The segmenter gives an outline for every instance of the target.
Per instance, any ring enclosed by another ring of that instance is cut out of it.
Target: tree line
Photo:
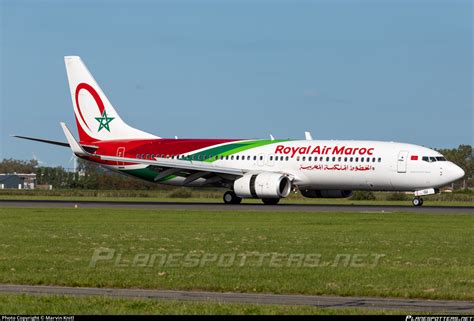
[[[35,173],[37,176],[37,184],[42,185],[51,185],[56,189],[71,189],[75,188],[84,189],[113,190],[117,189],[124,190],[145,190],[162,189],[166,186],[146,182],[138,179],[124,176],[104,169],[94,163],[79,159],[76,173],[69,171],[62,167],[48,167],[40,166],[36,160],[27,160],[3,159],[0,163],[0,173]],[[453,184],[455,189],[459,189],[474,188],[474,182],[473,176],[474,166],[473,149],[471,145],[461,145],[457,148],[447,149],[436,149],[449,160],[460,166],[466,173],[465,177],[459,181]]]

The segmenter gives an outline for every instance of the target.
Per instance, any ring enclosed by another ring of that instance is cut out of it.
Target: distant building
[[[36,174],[22,174],[14,173],[12,174],[0,174],[0,189],[35,189],[36,185]]]

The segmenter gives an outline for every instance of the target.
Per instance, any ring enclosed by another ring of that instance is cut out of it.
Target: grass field
[[[0,279],[2,283],[108,287],[176,289],[223,291],[401,297],[474,300],[474,235],[474,215],[458,215],[390,213],[381,214],[331,213],[290,213],[173,211],[169,210],[41,209],[0,208]],[[223,254],[235,257],[233,264],[222,264]],[[199,259],[197,264],[188,264],[185,258],[190,255]],[[95,265],[90,263],[94,253],[101,258]],[[383,256],[375,262],[375,255]],[[242,256],[247,259],[242,265]]]
[[[67,315],[90,314],[159,314],[163,315],[190,314],[211,315],[215,314],[224,315],[230,314],[251,315],[280,315],[284,314],[309,315],[360,314],[402,314],[402,312],[390,310],[380,310],[349,308],[338,309],[330,308],[320,308],[305,306],[289,306],[242,304],[225,304],[206,302],[161,301],[149,299],[121,299],[101,297],[50,296],[16,295],[8,295],[0,294],[0,311],[10,314],[34,315],[38,314]]]

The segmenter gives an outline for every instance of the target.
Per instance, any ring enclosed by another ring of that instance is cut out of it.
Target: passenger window
[[[379,156],[378,160],[379,164],[381,162],[381,158]]]
[[[237,160],[239,160],[239,156],[237,154],[236,159]]]
[[[320,159],[321,163],[323,161],[323,157],[321,155]]]
[[[289,159],[289,156],[286,156],[286,161],[290,160]]]
[[[231,155],[230,159],[233,160],[234,159],[234,155]]]
[[[350,162],[353,162],[353,157],[351,157],[350,160]]]
[[[348,158],[346,156],[344,159],[344,162],[347,162]]]
[[[326,156],[326,160],[328,163],[330,158],[328,156],[327,158]]]
[[[296,159],[298,162],[300,159],[300,157],[298,155]]]
[[[253,158],[254,162],[257,158],[257,156],[254,156]]]
[[[336,161],[336,157],[333,157],[332,160],[334,163]]]
[[[273,156],[270,156],[269,159],[271,162],[273,160]]]
[[[312,161],[312,157],[310,156],[308,157],[308,161],[312,162],[310,161]]]
[[[260,156],[260,160],[262,161],[263,160],[263,156]]]
[[[364,162],[364,157],[361,157],[361,162]]]
[[[355,162],[358,162],[359,160],[359,158],[357,156],[355,159]]]
[[[251,156],[249,154],[247,157],[247,160],[250,160],[251,158]]]
[[[338,162],[341,162],[342,158],[343,157],[338,157]]]
[[[229,158],[228,154],[226,157],[225,155],[225,159],[228,160]]]
[[[302,161],[305,161],[305,156],[303,156],[302,159]]]

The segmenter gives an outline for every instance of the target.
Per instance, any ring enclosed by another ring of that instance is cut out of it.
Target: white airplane
[[[280,199],[288,196],[292,190],[299,190],[303,196],[311,198],[348,198],[354,190],[377,191],[406,191],[414,193],[413,206],[423,205],[422,196],[438,193],[439,188],[463,177],[464,171],[435,150],[411,144],[375,141],[335,140],[313,140],[309,132],[305,132],[305,140],[276,140],[272,135],[270,140],[212,139],[194,139],[162,138],[131,127],[122,120],[80,58],[76,56],[66,56],[65,61],[79,137],[78,142],[63,122],[61,125],[68,143],[21,136],[16,137],[70,147],[76,156],[99,164],[105,168],[156,183],[183,186],[220,187],[228,190],[223,197],[225,204],[239,204],[243,198],[259,198],[266,204],[277,204]]]

